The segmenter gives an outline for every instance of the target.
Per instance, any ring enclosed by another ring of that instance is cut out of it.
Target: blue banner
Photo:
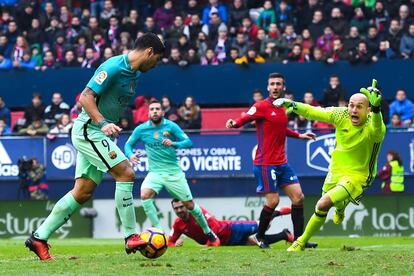
[[[46,141],[42,138],[6,137],[8,138],[0,138],[0,180],[14,180],[18,179],[18,175],[19,171],[18,164],[19,159],[24,157],[31,158],[36,157],[41,163],[45,164],[45,147],[44,142]]]
[[[194,134],[189,135],[193,143],[193,148],[177,150],[178,159],[182,168],[190,178],[249,177],[253,177],[252,168],[252,162],[256,147],[256,137],[255,133],[216,134],[212,135]],[[17,179],[18,172],[17,161],[23,156],[36,157],[47,166],[47,174],[49,179],[65,180],[72,179],[75,173],[76,157],[76,151],[71,142],[69,137],[59,137],[53,140],[49,140],[45,138],[32,138],[13,137],[0,139],[0,180]],[[331,154],[335,146],[335,135],[328,133],[319,135],[315,141],[305,141],[289,138],[287,142],[287,148],[288,162],[292,165],[298,176],[325,176],[331,159]],[[387,133],[380,154],[378,166],[383,166],[386,162],[386,155],[389,150],[394,150],[400,153],[404,163],[406,174],[414,175],[414,136],[409,132],[398,132],[396,133]],[[137,149],[141,154],[141,163],[134,167],[138,178],[144,178],[148,170],[148,164],[145,150],[142,144],[138,144]],[[123,134],[115,141],[122,150],[129,135]]]

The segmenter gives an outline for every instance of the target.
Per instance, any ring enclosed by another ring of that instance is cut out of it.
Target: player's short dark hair
[[[280,74],[282,73],[275,72],[274,73],[270,73],[268,76],[268,79],[275,78],[279,78],[283,79],[284,83],[285,82],[285,78],[284,75]]]
[[[163,54],[165,50],[165,46],[163,41],[155,34],[149,32],[136,39],[134,46],[135,50],[143,50],[149,48],[153,48],[154,54]]]
[[[180,202],[180,200],[176,198],[173,198],[171,201],[171,205],[173,205],[173,203]]]
[[[263,94],[261,90],[257,88],[253,90],[252,94]]]

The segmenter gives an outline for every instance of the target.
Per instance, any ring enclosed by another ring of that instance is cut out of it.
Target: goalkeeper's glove
[[[293,101],[289,99],[285,98],[280,98],[273,101],[273,105],[277,107],[279,107],[284,106],[286,109],[286,113],[288,114],[292,112],[296,107],[296,103]]]
[[[367,97],[372,107],[373,112],[378,113],[381,105],[381,102],[382,98],[380,90],[377,87],[377,81],[374,79],[373,78],[372,85],[373,86],[366,88],[361,88],[360,91],[363,94]]]

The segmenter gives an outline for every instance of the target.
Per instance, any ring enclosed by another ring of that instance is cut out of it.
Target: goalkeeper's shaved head
[[[369,101],[367,97],[363,94],[361,93],[356,93],[351,96],[348,106],[348,111],[350,119],[353,125],[358,126],[365,124],[367,120],[368,115],[371,110],[369,106]]]
[[[369,107],[369,101],[368,99],[364,94],[360,93],[356,93],[352,95],[350,99],[350,103],[352,101],[357,102],[364,103],[365,106]]]

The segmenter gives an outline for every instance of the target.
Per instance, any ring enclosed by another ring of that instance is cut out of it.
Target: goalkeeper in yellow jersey
[[[311,120],[315,120],[327,122],[334,124],[336,129],[336,146],[332,154],[332,160],[322,190],[322,196],[316,204],[315,211],[309,221],[303,234],[289,247],[287,251],[297,251],[304,250],[306,243],[320,228],[324,224],[328,212],[331,207],[335,207],[333,222],[338,225],[343,222],[345,208],[349,202],[359,204],[365,189],[371,185],[376,175],[378,155],[385,135],[386,129],[382,119],[381,110],[381,94],[377,87],[377,83],[374,79],[371,87],[360,89],[360,93],[353,94],[350,99],[348,107],[342,107],[320,108],[282,98],[276,100],[272,103],[277,107],[285,106],[288,112],[293,112]]]

